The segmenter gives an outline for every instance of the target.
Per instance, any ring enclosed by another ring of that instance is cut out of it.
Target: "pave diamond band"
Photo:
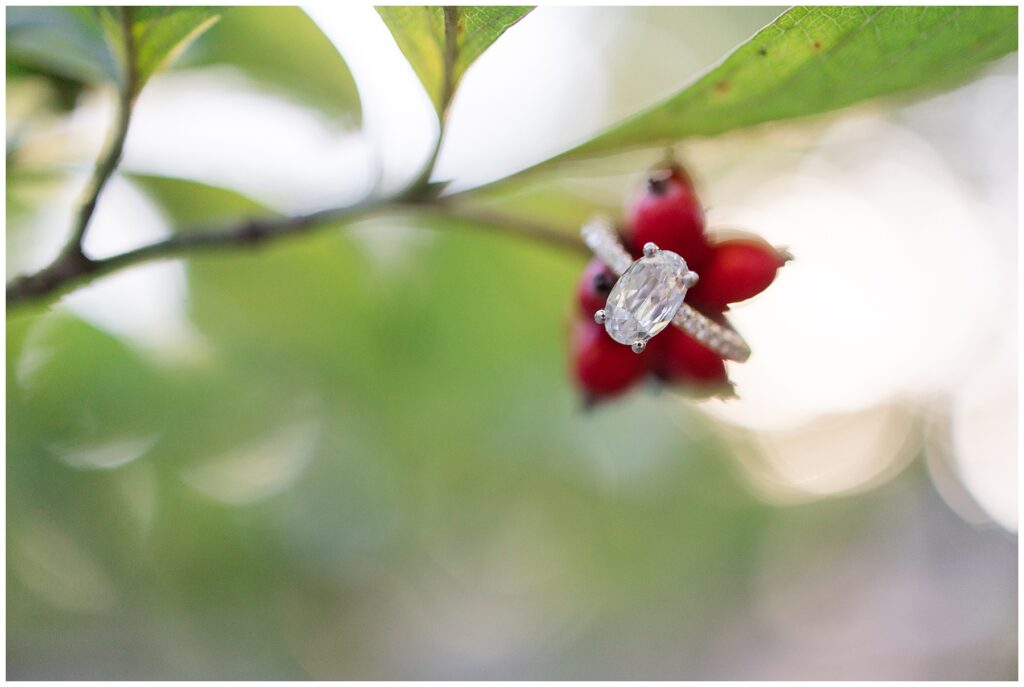
[[[581,230],[582,238],[591,251],[620,278],[609,295],[606,308],[595,313],[595,319],[604,325],[610,336],[621,343],[632,345],[634,351],[641,352],[650,338],[659,332],[670,322],[722,357],[740,362],[747,360],[751,351],[743,338],[733,330],[710,319],[684,302],[686,290],[696,282],[698,275],[689,271],[684,260],[673,252],[658,249],[653,243],[644,247],[644,257],[635,261],[622,245],[612,225],[607,219],[599,217],[588,221]]]
[[[611,223],[606,218],[596,217],[588,221],[581,229],[581,234],[584,242],[596,256],[603,262],[618,276],[625,272],[633,262],[633,258],[622,245]]]
[[[681,329],[703,345],[727,359],[739,362],[744,362],[749,358],[751,351],[744,339],[736,332],[712,320],[690,306],[684,303],[677,312],[671,323]]]

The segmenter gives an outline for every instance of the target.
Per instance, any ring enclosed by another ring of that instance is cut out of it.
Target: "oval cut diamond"
[[[633,262],[616,283],[609,295],[604,309],[606,331],[617,342],[628,345],[641,341],[645,342],[661,331],[670,323],[683,302],[687,289],[685,282],[688,269],[684,259],[674,252],[661,250],[651,257],[643,257]]]

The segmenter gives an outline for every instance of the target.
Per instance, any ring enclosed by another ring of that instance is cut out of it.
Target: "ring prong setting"
[[[580,231],[584,242],[617,278],[607,295],[607,304],[594,314],[594,320],[604,328],[611,339],[639,354],[644,351],[649,340],[669,325],[675,326],[724,359],[743,362],[750,357],[750,346],[727,324],[721,324],[709,318],[686,303],[687,289],[698,283],[698,274],[688,269],[684,259],[672,251],[659,249],[655,243],[644,243],[643,259],[634,259],[623,245],[610,220],[599,218],[587,222]]]

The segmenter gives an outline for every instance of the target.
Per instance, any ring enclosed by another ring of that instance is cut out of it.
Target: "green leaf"
[[[47,73],[84,83],[115,81],[120,77],[117,59],[107,43],[95,9],[86,7],[8,7],[7,11],[6,28],[8,73],[19,68]]]
[[[587,157],[633,147],[668,143],[688,136],[717,134],[752,125],[830,111],[868,99],[913,90],[950,86],[987,62],[1017,49],[1017,7],[858,7],[798,7],[788,11],[741,46],[705,76],[673,96],[554,159]]]
[[[137,89],[141,88],[147,79],[167,63],[174,60],[194,40],[220,18],[222,9],[214,7],[135,7],[130,11],[135,44],[135,67],[137,71]]]
[[[470,65],[509,28],[529,12],[532,8],[491,6],[481,7],[377,7],[378,12],[422,82],[439,115],[445,111],[460,80]]]
[[[6,26],[8,71],[15,63],[15,69],[30,69],[86,84],[106,82],[123,83],[127,56],[122,20],[123,8],[103,7],[9,7]],[[132,54],[136,93],[153,73],[180,54],[195,38],[216,21],[222,11],[218,7],[135,7],[127,9],[132,25]]]
[[[253,217],[271,217],[275,213],[245,195],[226,189],[187,179],[133,173],[124,175],[162,209],[176,231],[205,227]]]
[[[249,77],[273,91],[358,126],[361,116],[359,94],[350,70],[339,52],[309,16],[298,7],[238,7],[229,12],[196,43],[191,53],[190,66],[227,65],[240,69]]]

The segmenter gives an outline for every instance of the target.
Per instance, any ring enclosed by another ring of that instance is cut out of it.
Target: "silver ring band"
[[[749,357],[751,352],[749,346],[738,333],[717,323],[683,302],[673,318],[671,323],[723,358],[744,363]],[[633,264],[634,259],[621,243],[611,222],[604,218],[598,217],[587,222],[581,229],[582,239],[591,250],[618,278]]]

